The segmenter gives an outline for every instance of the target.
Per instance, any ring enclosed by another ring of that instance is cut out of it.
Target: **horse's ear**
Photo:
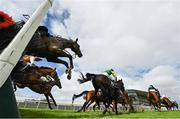
[[[75,42],[78,42],[78,38],[76,38]]]

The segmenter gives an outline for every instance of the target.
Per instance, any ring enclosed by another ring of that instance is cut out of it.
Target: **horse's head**
[[[125,90],[124,84],[122,80],[123,79],[119,80],[116,82],[117,86],[117,88],[119,88],[123,93]]]
[[[82,57],[83,56],[80,49],[80,45],[76,42],[78,42],[78,38],[77,37],[75,41],[73,41],[73,44],[71,49],[74,53],[75,52],[76,55],[78,55],[78,57]]]
[[[60,80],[58,75],[56,71],[56,68],[54,69],[53,70],[50,75],[51,75],[51,76],[56,82],[57,86],[61,89],[62,88]]]

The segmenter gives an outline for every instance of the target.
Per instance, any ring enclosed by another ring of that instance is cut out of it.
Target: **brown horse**
[[[152,104],[155,110],[158,109],[156,110],[161,111],[161,105],[160,94],[158,92],[154,91],[149,91],[147,94],[147,99],[149,102],[151,106]]]
[[[104,109],[103,114],[105,114],[106,113],[108,108],[109,108],[111,103],[112,103],[112,100],[115,100],[115,110],[116,114],[118,114],[117,109],[117,98],[120,94],[120,91],[124,92],[125,88],[124,90],[124,85],[122,81],[122,80],[117,81],[117,85],[116,88],[111,85],[111,81],[107,76],[100,74],[95,74],[87,73],[85,78],[82,73],[82,79],[78,79],[79,83],[83,83],[89,81],[93,80],[92,81],[92,83],[95,89],[95,92],[93,97],[92,98],[92,99],[96,97],[96,93],[97,94],[99,89],[101,90],[105,100],[104,105],[105,103],[105,111]]]
[[[95,93],[95,91],[93,90],[89,90],[91,91],[84,91],[81,93],[76,95],[76,94],[73,95],[72,100],[72,104],[73,104],[75,99],[84,95],[84,97],[83,97],[85,101],[83,105],[80,110],[77,111],[80,112],[83,110],[85,113],[85,111],[91,104],[95,102],[96,103],[93,107],[94,112],[95,110],[95,108],[97,104],[99,108],[99,102],[105,102],[105,99],[101,91],[98,91],[98,92],[95,97],[94,99],[93,97]]]
[[[173,103],[168,99],[170,98],[164,97],[163,97],[161,101],[161,103],[165,106],[167,110],[171,110],[172,106],[173,108]]]
[[[134,112],[133,101],[132,97],[129,96],[127,92],[125,92],[121,95],[123,96],[119,96],[117,102],[118,103],[123,104],[121,105],[125,108],[126,112],[127,110],[130,112]],[[113,108],[112,108],[114,112],[115,107],[115,103],[113,100],[112,105],[113,103]],[[129,110],[128,109],[129,106]]]
[[[14,84],[15,91],[16,89],[16,85],[20,88],[28,87],[29,88],[33,91],[38,93],[40,94],[44,94],[47,100],[49,108],[52,109],[51,105],[49,101],[49,96],[52,99],[56,107],[56,105],[57,105],[51,93],[51,90],[54,85],[57,85],[61,90],[62,86],[61,88],[61,83],[59,78],[55,69],[52,69],[48,67],[43,67],[37,68],[37,67],[33,69],[33,67],[28,73],[27,71],[24,78],[23,76],[20,80],[16,79],[20,77],[14,77],[17,78],[13,80]],[[45,83],[41,84],[36,83],[32,84],[33,81],[36,82],[35,80],[39,80],[40,76],[46,76],[49,75],[55,80],[53,81],[48,82],[42,81]],[[39,74],[39,78],[38,76]],[[25,81],[22,81],[23,80]]]

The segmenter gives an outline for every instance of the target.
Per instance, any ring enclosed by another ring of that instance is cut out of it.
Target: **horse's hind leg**
[[[108,106],[105,101],[104,103],[103,101],[104,107],[105,105],[105,110],[103,111],[103,115],[106,114]]]
[[[94,101],[91,101],[86,107],[86,109],[91,105]]]
[[[85,113],[86,104],[87,106],[88,102],[85,102],[81,108],[81,109],[77,111],[80,112],[83,110]]]
[[[57,106],[56,102],[51,93],[49,95],[53,101],[54,105]]]
[[[48,95],[44,94],[48,103],[49,108],[52,109],[49,99]]]

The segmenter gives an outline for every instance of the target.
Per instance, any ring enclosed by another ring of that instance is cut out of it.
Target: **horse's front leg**
[[[67,68],[66,73],[68,73],[68,74],[67,78],[70,79],[71,79],[71,71],[74,67],[73,63],[73,59],[71,55],[66,53],[67,52],[63,52],[60,56],[61,57],[65,57],[69,58],[70,63],[70,67]]]
[[[73,69],[74,67],[73,63],[73,59],[71,55],[66,53],[67,52],[65,52],[61,50],[60,52],[59,50],[59,57],[65,57],[69,58],[70,64],[70,68]]]
[[[44,94],[48,103],[49,108],[52,109],[49,99],[48,95]]]
[[[115,110],[116,116],[118,114],[117,107],[117,100],[115,100],[114,104],[115,102]]]
[[[56,102],[54,98],[50,92],[49,95],[51,98],[55,106],[57,106]]]

